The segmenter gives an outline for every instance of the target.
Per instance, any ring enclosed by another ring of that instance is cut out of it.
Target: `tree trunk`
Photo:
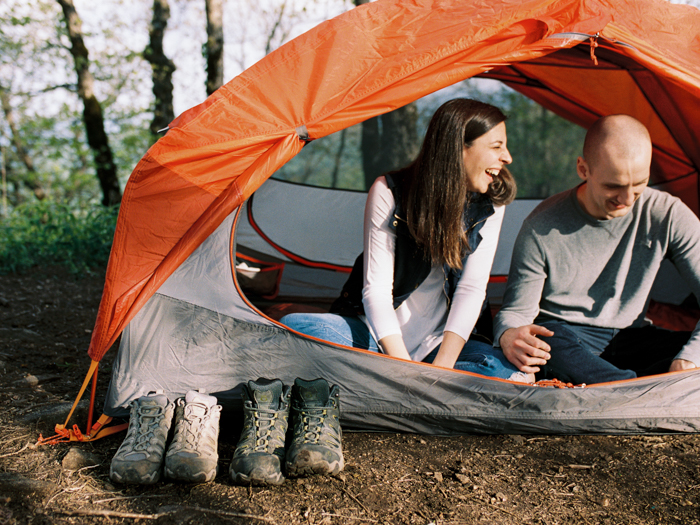
[[[361,143],[365,188],[369,188],[377,177],[389,171],[398,169],[410,163],[416,156],[420,146],[417,129],[418,111],[415,103],[411,103],[389,113],[369,119],[362,124],[362,138]],[[369,2],[369,0],[354,0],[356,7]]]
[[[9,96],[6,90],[0,85],[0,101],[6,121],[10,129],[12,137],[12,143],[19,158],[25,166],[27,171],[27,175],[23,180],[24,184],[32,191],[38,200],[43,200],[46,196],[43,188],[40,183],[31,157],[25,148],[14,118]]]
[[[89,59],[88,52],[83,39],[81,21],[77,14],[72,0],[57,0],[62,8],[67,29],[71,44],[70,51],[74,59],[75,67],[78,79],[78,94],[83,103],[83,118],[86,130],[87,141],[93,153],[97,176],[99,180],[103,194],[102,204],[106,206],[116,204],[121,201],[121,193],[116,169],[108,139],[104,126],[102,108],[93,91],[94,79],[89,70]]]
[[[223,22],[223,0],[205,0],[207,19],[207,37],[206,48],[207,70],[207,80],[206,85],[207,97],[215,91],[223,85],[223,55],[224,45]]]
[[[8,210],[7,187],[7,172],[6,168],[7,158],[7,150],[4,145],[0,145],[0,155],[1,159],[0,166],[1,186],[2,198],[2,217],[8,217]]]
[[[383,173],[401,168],[412,162],[417,155],[420,147],[417,130],[418,112],[416,103],[411,103],[382,116],[382,127],[381,146],[383,151],[380,160],[379,171]]]
[[[365,187],[369,188],[377,177],[389,171],[396,170],[409,164],[416,156],[420,146],[417,131],[418,112],[414,102],[388,113],[363,121],[361,146],[362,152]]]
[[[340,141],[335,157],[334,167],[331,178],[331,187],[334,188],[338,187],[338,185],[340,174],[340,166],[342,159],[346,141],[347,128],[340,131]]]
[[[380,127],[381,117],[377,116],[369,119],[362,123],[361,147],[365,189],[369,189],[374,181],[381,173],[379,170],[379,161],[381,150],[380,146],[381,138]]]
[[[149,30],[149,44],[144,52],[144,58],[151,64],[152,70],[153,92],[155,101],[153,121],[149,124],[153,143],[158,139],[158,132],[167,128],[169,124],[174,118],[172,76],[176,68],[173,62],[165,55],[163,47],[163,38],[170,15],[168,0],[154,0],[152,20]]]

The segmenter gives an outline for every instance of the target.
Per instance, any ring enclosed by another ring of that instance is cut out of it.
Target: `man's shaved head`
[[[584,144],[583,157],[577,158],[577,172],[584,183],[577,190],[577,197],[584,210],[593,217],[600,220],[605,220],[623,216],[628,213],[649,182],[650,169],[652,154],[652,145],[649,133],[642,123],[629,115],[611,115],[600,119],[588,130]]]
[[[640,122],[631,116],[619,114],[604,117],[595,122],[589,129],[585,138],[583,149],[583,156],[593,170],[603,155],[610,155],[620,158],[632,158],[647,157],[651,160],[651,140],[647,128]]]

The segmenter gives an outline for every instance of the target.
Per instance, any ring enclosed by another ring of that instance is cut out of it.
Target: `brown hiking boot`
[[[285,437],[288,425],[290,390],[279,380],[258,379],[257,381],[250,381],[244,387],[244,425],[230,467],[230,474],[233,481],[237,483],[266,484],[280,485],[285,480],[282,470],[285,453]]]
[[[331,386],[323,379],[308,381],[297,378],[292,388],[290,417],[293,430],[292,441],[286,455],[286,471],[289,476],[301,476],[319,474],[336,475],[345,468],[341,442],[342,432],[339,421],[339,389],[337,385]]]

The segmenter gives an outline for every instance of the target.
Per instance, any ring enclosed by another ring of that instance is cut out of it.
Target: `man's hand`
[[[674,359],[671,364],[669,371],[670,372],[693,369],[698,367],[694,362],[683,359]]]
[[[549,337],[555,334],[552,331],[544,327],[533,324],[516,328],[512,328],[505,331],[502,335],[499,342],[504,354],[509,361],[521,371],[525,373],[534,373],[540,370],[538,365],[545,365],[550,357],[549,351],[551,350],[549,345],[536,336],[542,336]]]

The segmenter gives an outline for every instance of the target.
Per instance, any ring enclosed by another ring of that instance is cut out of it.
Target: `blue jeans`
[[[290,314],[283,317],[280,322],[295,331],[337,344],[379,352],[379,345],[373,337],[365,323],[359,317],[348,317],[335,314]],[[493,377],[523,381],[526,377],[514,367],[505,357],[501,350],[494,348],[491,344],[480,341],[470,339],[464,346],[458,358],[454,368]],[[422,362],[432,363],[438,353],[439,347],[431,352]]]
[[[592,384],[632,378],[640,376],[667,372],[672,360],[689,338],[691,332],[674,332],[652,326],[636,328],[614,329],[572,324],[561,320],[537,319],[534,323],[554,331],[553,337],[542,337],[551,347],[551,357],[546,365],[541,366],[537,378],[556,378],[566,382]]]

